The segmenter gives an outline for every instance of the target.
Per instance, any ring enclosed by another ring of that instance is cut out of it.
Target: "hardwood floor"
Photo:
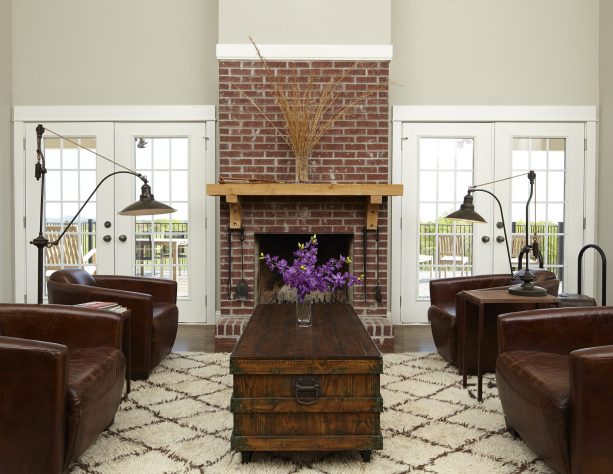
[[[214,344],[215,326],[179,324],[176,341],[173,350],[177,352],[187,352],[191,351],[200,352],[214,352]],[[414,325],[394,326],[395,344],[395,352],[435,352],[436,350],[431,334],[430,327],[427,323],[422,325]]]

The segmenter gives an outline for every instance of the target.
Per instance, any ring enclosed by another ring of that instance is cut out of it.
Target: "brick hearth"
[[[234,300],[234,287],[241,277],[239,232],[232,231],[232,257],[228,246],[229,208],[222,200],[220,208],[220,281],[222,286],[220,304],[221,317],[217,325],[216,350],[232,350],[253,310],[256,262],[254,233],[348,233],[354,235],[353,250],[354,273],[363,273],[363,231],[365,224],[365,199],[349,197],[294,197],[252,197],[242,199],[242,225],[245,231],[244,252],[244,277],[250,288],[249,299],[242,301]],[[219,175],[225,178],[250,178],[295,182],[294,157],[284,140],[262,114],[240,92],[252,97],[264,113],[279,128],[284,127],[281,114],[274,101],[271,80],[260,62],[250,60],[228,61],[219,62],[219,142],[220,152]],[[315,148],[309,161],[309,182],[382,184],[388,182],[388,144],[389,138],[388,95],[386,87],[366,99],[333,126]],[[387,319],[387,253],[388,239],[387,202],[385,198],[379,213],[379,278],[383,299],[380,304],[375,301],[376,258],[375,253],[375,232],[368,232],[367,243],[366,301],[361,287],[355,290],[352,304],[376,342],[384,350],[393,350],[392,326]],[[339,77],[353,62],[333,61],[269,61],[276,78],[305,81],[311,75],[317,84],[323,85],[332,77]],[[363,61],[343,79],[340,88],[339,105],[374,86],[389,83],[388,61]],[[229,295],[227,285],[231,257],[232,276]]]

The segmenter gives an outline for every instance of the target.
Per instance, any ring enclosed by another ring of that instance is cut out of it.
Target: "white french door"
[[[405,191],[400,201],[402,225],[400,259],[394,258],[399,264],[393,278],[402,289],[400,309],[402,323],[423,322],[429,303],[429,280],[437,278],[468,275],[488,272],[492,264],[492,243],[483,241],[485,236],[491,235],[491,226],[456,223],[445,218],[449,214],[458,209],[471,183],[488,181],[492,174],[493,164],[491,160],[491,127],[487,124],[423,123],[405,123],[402,127],[402,154],[400,174]],[[476,207],[484,218],[491,222],[493,203],[487,196],[482,196],[477,193],[474,198]]]
[[[73,141],[119,164],[147,176],[155,198],[172,206],[178,212],[167,215],[129,217],[117,215],[118,211],[139,198],[142,182],[137,178],[124,173],[105,180],[75,222],[71,225],[58,246],[45,250],[45,276],[61,268],[82,268],[93,274],[119,274],[172,279],[178,282],[178,301],[180,322],[198,322],[211,324],[215,322],[215,199],[205,196],[205,183],[214,179],[215,167],[215,128],[213,119],[196,122],[64,122],[48,122],[42,144],[47,166],[43,229],[50,240],[54,240],[105,176],[122,168],[75,145]],[[34,165],[36,157],[36,121],[23,122],[24,162],[17,151],[15,186],[17,216],[23,212],[25,226],[22,237],[16,229],[16,255],[24,255],[24,267],[16,273],[16,291],[24,293],[24,301],[36,302],[37,286],[37,254],[35,246],[22,244],[27,238],[28,242],[38,235],[40,184],[34,177]],[[51,130],[70,140],[54,137]]]
[[[207,243],[205,222],[206,206],[204,191],[208,176],[206,166],[206,141],[207,133],[205,124],[148,124],[125,123],[116,125],[116,156],[117,162],[146,176],[150,182],[155,199],[178,210],[174,213],[166,215],[142,216],[120,219],[116,228],[115,244],[116,273],[121,274],[177,280],[179,313],[182,322],[204,322],[207,289],[206,280],[207,257],[206,253]],[[129,185],[116,187],[115,199],[119,210],[139,198],[142,181],[132,179]]]
[[[529,241],[536,240],[543,255],[544,267],[554,272],[561,282],[560,292],[577,292],[577,256],[584,242],[583,223],[585,204],[584,182],[585,170],[584,148],[585,126],[579,123],[497,123],[495,127],[495,179],[520,175],[532,170],[536,172],[535,189],[529,208]],[[514,179],[496,183],[494,191],[505,206],[513,265],[515,267],[519,251],[525,242],[526,202],[530,193],[529,179],[521,176]],[[506,249],[495,245],[494,272],[506,271]],[[538,267],[538,262],[533,260],[530,267]]]
[[[555,272],[561,282],[560,291],[577,292],[577,255],[586,238],[584,217],[592,212],[587,208],[591,202],[586,189],[586,158],[585,151],[586,123],[514,123],[504,122],[482,123],[426,123],[404,122],[395,127],[401,141],[395,148],[393,168],[393,182],[404,184],[405,195],[392,203],[392,317],[399,323],[427,322],[430,280],[458,276],[511,272],[505,246],[509,245],[514,271],[518,265],[518,255],[525,242],[526,205],[530,192],[529,180],[525,175],[530,170],[537,172],[535,191],[529,209],[529,240],[539,242],[545,268]],[[475,210],[485,218],[486,224],[467,224],[450,221],[444,217],[458,209],[469,186],[487,183],[516,175],[520,177],[485,185],[482,189],[493,192],[500,200],[505,218],[508,242],[504,238],[499,208],[493,197],[481,192],[473,193]],[[584,288],[591,290],[593,273],[588,270],[585,274]],[[538,260],[530,260],[531,269],[539,265]]]
[[[43,135],[41,147],[46,159],[45,194],[43,213],[43,231],[50,241],[56,240],[100,181],[115,169],[113,165],[80,148],[72,142],[57,137],[47,130]],[[46,278],[55,271],[62,268],[84,268],[91,273],[109,274],[114,272],[114,244],[105,242],[102,237],[105,226],[114,227],[116,218],[114,209],[113,188],[113,177],[103,184],[68,230],[58,245],[45,250],[44,273]],[[25,154],[27,159],[24,186],[21,190],[25,196],[25,231],[29,242],[39,233],[40,198],[41,183],[34,178],[34,164],[36,157],[36,123],[28,123],[25,128],[26,139]],[[52,123],[48,128],[61,135],[104,156],[113,157],[113,125],[109,123]],[[27,301],[35,303],[37,292],[37,250],[29,244],[26,248],[26,289]],[[43,295],[46,301],[46,288]]]

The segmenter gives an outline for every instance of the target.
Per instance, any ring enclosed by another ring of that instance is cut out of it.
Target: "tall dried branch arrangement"
[[[342,85],[346,79],[358,66],[357,62],[344,70],[341,74],[332,77],[325,84],[318,83],[313,76],[309,75],[305,81],[300,79],[296,74],[288,76],[287,80],[283,77],[276,75],[274,70],[262,55],[255,42],[250,38],[267,75],[268,81],[272,84],[275,101],[281,112],[284,120],[284,126],[282,131],[266,113],[264,113],[253,97],[248,96],[241,90],[241,96],[249,101],[265,118],[282,137],[294,154],[296,162],[296,181],[303,182],[308,180],[308,161],[314,147],[336,121],[342,118],[353,108],[374,94],[387,89],[387,84],[380,84],[369,86],[367,90],[357,94],[353,97],[343,97]]]

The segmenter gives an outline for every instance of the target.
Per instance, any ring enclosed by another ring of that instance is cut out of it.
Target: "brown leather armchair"
[[[28,305],[0,304],[0,471],[10,473],[61,473],[89,447],[99,434],[112,424],[121,399],[126,365],[121,349],[124,316],[110,312],[50,305]]]
[[[611,473],[613,466],[613,327],[613,307],[584,307],[537,310],[501,315],[498,319],[498,333],[500,352],[496,367],[497,386],[509,431],[520,436],[529,446],[556,470],[563,473]]]
[[[47,283],[49,302],[56,304],[73,305],[90,301],[105,301],[117,303],[131,310],[131,375],[131,379],[146,379],[153,368],[171,351],[175,341],[178,322],[178,309],[176,305],[177,285],[176,281],[148,278],[107,275],[91,275],[82,269],[63,269],[53,273]]]
[[[509,286],[518,282],[511,279],[510,274],[495,274],[430,280],[430,295],[431,305],[428,310],[428,319],[431,324],[431,330],[437,351],[447,360],[462,369],[462,354],[464,343],[461,331],[464,315],[463,310],[464,306],[463,297],[458,294],[462,291]],[[482,349],[482,365],[484,371],[494,371],[498,350],[496,330],[496,317],[484,317],[484,333]],[[466,321],[467,340],[466,363],[468,373],[477,373],[477,341],[478,319],[476,314],[468,317]],[[535,284],[545,288],[551,295],[557,295],[559,283],[554,273],[546,270],[535,269],[531,270],[536,276]],[[489,305],[487,310],[498,314],[502,312],[519,311],[527,309],[527,305],[505,306]]]

